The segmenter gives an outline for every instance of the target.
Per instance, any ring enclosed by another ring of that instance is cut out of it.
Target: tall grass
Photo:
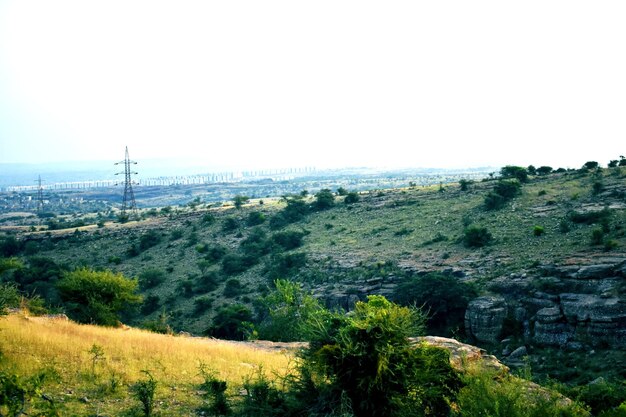
[[[269,374],[284,374],[288,369],[290,358],[288,354],[264,351],[240,344],[201,338],[177,337],[151,333],[136,329],[116,329],[87,325],[80,325],[72,322],[14,314],[0,320],[0,350],[2,357],[0,364],[3,369],[26,377],[45,369],[52,369],[59,379],[47,384],[44,391],[67,409],[67,415],[83,415],[105,411],[109,414],[118,415],[120,409],[128,409],[134,403],[127,390],[130,385],[145,376],[142,371],[149,371],[160,384],[156,396],[161,415],[185,415],[202,402],[196,392],[202,380],[199,369],[201,364],[210,368],[222,379],[228,382],[234,396],[245,379],[261,366]],[[100,346],[104,358],[94,361],[94,346]]]

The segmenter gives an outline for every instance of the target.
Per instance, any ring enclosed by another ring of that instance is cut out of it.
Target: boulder
[[[467,308],[465,316],[465,326],[467,334],[474,338],[478,341],[488,343],[495,343],[499,340],[504,321],[507,315],[507,304],[504,298],[493,296],[483,296],[475,299],[470,302]]]

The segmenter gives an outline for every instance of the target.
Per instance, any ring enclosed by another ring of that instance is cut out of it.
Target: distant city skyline
[[[514,3],[497,1],[399,2],[388,3],[323,0],[311,3],[279,1],[206,2],[195,0],[182,3],[142,0],[126,2],[87,2],[79,0],[38,1],[0,0],[0,164],[123,160],[126,145],[133,160],[183,161],[182,165],[200,164],[218,171],[294,167],[390,167],[464,168],[512,164],[577,168],[590,159],[605,165],[626,152],[626,55],[622,53],[626,33],[626,6],[625,2],[533,1]]]

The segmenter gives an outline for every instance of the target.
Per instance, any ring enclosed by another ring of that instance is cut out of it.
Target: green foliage
[[[206,226],[214,224],[216,220],[214,215],[211,213],[205,213],[202,217],[201,219],[201,223]]]
[[[493,239],[491,234],[485,227],[475,226],[470,226],[465,228],[463,236],[463,243],[466,247],[471,248],[478,248],[483,247],[489,244]]]
[[[224,247],[220,245],[213,245],[215,246],[208,247],[205,253],[204,259],[208,261],[212,264],[220,261],[223,257],[223,256],[227,254],[228,250]]]
[[[60,415],[54,402],[51,398],[43,393],[43,386],[46,379],[54,378],[59,376],[52,369],[45,369],[38,372],[29,378],[24,378],[14,373],[11,373],[4,370],[0,370],[0,416],[15,417],[23,415],[35,415],[41,417],[59,417]],[[36,399],[38,402],[31,411],[30,407]]]
[[[240,246],[240,250],[246,255],[250,257],[257,258],[261,257],[271,251],[271,245],[267,238],[266,232],[262,228],[258,227],[253,229],[252,229],[248,236],[241,242]]]
[[[162,270],[155,268],[148,268],[141,272],[138,277],[138,282],[141,289],[145,290],[159,285],[165,281],[165,274]]]
[[[502,208],[506,202],[510,201],[513,198],[521,193],[521,184],[519,180],[515,179],[510,179],[506,180],[499,180],[493,190],[488,193],[485,198],[485,207],[489,210],[494,210]]]
[[[450,365],[447,351],[422,345],[412,346],[408,337],[417,335],[423,328],[423,318],[417,310],[393,304],[381,296],[369,296],[367,302],[358,302],[353,312],[346,316],[328,314],[316,317],[311,324],[312,339],[308,348],[302,353],[301,374],[295,384],[299,397],[309,415],[332,415],[345,405],[349,406],[353,415],[357,417],[398,416],[448,416],[451,412],[450,404],[461,385],[460,379]]]
[[[233,203],[236,209],[240,209],[244,204],[248,202],[250,198],[248,196],[238,195],[233,198]]]
[[[533,235],[537,237],[541,236],[545,233],[545,229],[543,226],[535,225],[533,228]]]
[[[195,286],[194,291],[198,293],[205,293],[210,292],[214,290],[218,287],[220,279],[219,274],[215,271],[210,271],[204,272],[201,276],[197,278]]]
[[[427,325],[429,334],[448,336],[456,333],[459,329],[463,329],[465,312],[469,302],[478,295],[477,290],[472,285],[462,282],[457,278],[445,274],[433,272],[410,278],[399,284],[394,292],[394,300],[404,306],[417,306],[422,308],[428,316]]]
[[[227,416],[232,414],[232,410],[226,395],[227,385],[226,381],[217,378],[215,371],[208,368],[206,364],[201,362],[199,366],[199,373],[203,381],[199,387],[202,393],[203,400],[204,400],[202,405],[198,410],[202,416],[206,414],[218,417],[219,416]]]
[[[330,189],[323,189],[315,194],[315,200],[312,204],[312,209],[318,211],[326,210],[332,208],[335,204],[335,197]]]
[[[161,235],[158,231],[154,230],[149,230],[143,234],[140,238],[139,243],[139,250],[144,251],[160,243],[162,239]]]
[[[19,306],[20,300],[20,295],[17,289],[16,284],[12,283],[0,283],[0,316],[7,313],[7,308],[15,308]]]
[[[303,196],[299,195],[282,197],[286,203],[286,206],[278,213],[270,219],[270,229],[276,230],[284,227],[289,224],[297,222],[303,219],[309,212],[309,208],[303,199]]]
[[[592,193],[593,195],[597,195],[604,191],[604,186],[602,182],[600,181],[594,181],[594,182],[592,185]]]
[[[229,233],[234,231],[238,229],[239,228],[239,224],[237,220],[232,217],[228,217],[223,220],[222,227],[222,231],[226,233]]]
[[[492,372],[484,371],[478,373],[472,373],[464,378],[465,387],[460,390],[458,397],[458,404],[460,411],[456,414],[461,417],[585,417],[589,415],[584,408],[575,403],[567,403],[561,400],[556,393],[545,390],[539,390],[529,387],[529,383],[515,377],[499,375]]]
[[[224,297],[231,298],[235,297],[245,292],[245,289],[239,280],[235,278],[231,278],[226,281],[225,287],[223,293]]]
[[[143,323],[142,327],[145,329],[155,333],[165,334],[172,335],[173,331],[169,323],[170,315],[163,310],[159,314],[155,320],[147,321]]]
[[[600,245],[603,243],[604,239],[605,231],[601,228],[594,228],[591,233],[591,244],[596,245]]]
[[[598,162],[594,161],[588,161],[583,165],[582,169],[588,170],[592,170],[598,168],[599,166]]]
[[[540,166],[536,171],[538,175],[546,175],[550,174],[553,170],[553,168],[549,166]]]
[[[358,193],[356,192],[350,192],[348,193],[347,193],[344,199],[344,203],[348,205],[353,204],[354,204],[360,201],[360,197]]]
[[[266,264],[264,272],[272,283],[279,278],[290,278],[306,265],[307,261],[306,253],[300,252],[301,253],[274,254]]]
[[[513,178],[518,180],[519,182],[524,183],[528,181],[528,173],[527,169],[522,167],[516,166],[506,166],[500,169],[500,175],[504,178]]]
[[[159,309],[160,305],[160,297],[157,295],[152,294],[154,295],[148,295],[144,300],[141,309],[141,313],[144,315],[148,315]]]
[[[253,329],[252,321],[253,317],[250,309],[244,305],[238,304],[234,304],[221,307],[214,318],[211,326],[206,330],[206,334],[213,337],[232,340],[246,340],[251,333]]]
[[[468,191],[470,185],[474,184],[474,181],[470,180],[462,179],[460,181],[459,179],[460,190],[463,191]]]
[[[600,211],[594,211],[580,212],[572,211],[568,213],[568,219],[574,223],[581,224],[607,224],[609,221],[612,214],[612,210],[605,208]]]
[[[272,241],[283,248],[285,250],[292,250],[302,246],[303,242],[304,233],[295,231],[286,231],[275,233],[272,237]]]
[[[140,380],[131,385],[130,390],[132,396],[141,403],[141,410],[144,417],[149,417],[154,415],[155,395],[157,386],[157,382],[149,371],[144,370],[143,372],[146,376],[145,380]]]
[[[12,270],[19,269],[23,268],[24,266],[22,262],[16,258],[0,258],[0,276],[5,272]]]
[[[248,226],[256,226],[262,224],[266,221],[266,217],[264,213],[256,211],[253,211],[248,214],[247,220],[246,222]]]
[[[4,238],[0,241],[0,257],[11,257],[17,255],[21,252],[23,248],[23,244],[15,239],[12,235]]]
[[[241,273],[245,271],[257,263],[258,259],[256,257],[247,255],[241,255],[233,253],[229,253],[222,258],[221,263],[222,270],[224,274],[229,275],[233,275]]]
[[[288,403],[287,394],[283,391],[276,387],[276,383],[265,376],[262,369],[259,369],[254,378],[250,377],[245,380],[243,386],[245,394],[241,406],[240,414],[249,417],[281,417],[290,415],[292,409]]]
[[[209,310],[211,308],[213,301],[212,299],[206,296],[201,296],[203,297],[199,297],[194,300],[194,314],[198,315],[203,314]]]
[[[583,402],[589,406],[594,415],[598,415],[603,412],[607,412],[613,409],[617,409],[626,400],[626,382],[622,381],[620,382],[608,381],[601,377],[600,379],[591,383],[566,390],[566,395]]]
[[[305,331],[302,326],[324,307],[309,293],[303,290],[301,284],[278,278],[275,282],[275,289],[268,295],[261,300],[261,315],[262,319],[258,329],[260,339],[286,342],[293,341],[302,341],[305,337]]]
[[[116,274],[110,271],[94,271],[83,268],[70,272],[66,272],[57,285],[61,298],[64,302],[68,313],[72,319],[82,323],[89,323],[112,326],[116,326],[123,310],[133,305],[141,303],[141,297],[136,294],[138,284],[136,280],[127,279],[121,274]]]

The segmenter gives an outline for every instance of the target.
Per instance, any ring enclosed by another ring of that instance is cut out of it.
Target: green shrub
[[[538,237],[543,235],[545,232],[545,231],[544,227],[537,225],[533,227],[533,235]]]
[[[213,300],[209,297],[203,296],[204,297],[199,297],[194,300],[194,314],[197,315],[203,314],[211,308]]]
[[[421,307],[427,313],[427,325],[429,334],[447,336],[453,335],[459,330],[464,328],[464,321],[465,311],[469,302],[478,295],[476,289],[471,285],[460,281],[452,276],[434,272],[408,279],[397,286],[394,292],[394,301],[406,306],[416,305]]]
[[[608,222],[612,214],[611,209],[605,208],[600,211],[596,211],[580,212],[572,211],[568,214],[568,218],[571,222],[579,224],[604,224]]]
[[[272,237],[272,241],[283,248],[285,250],[292,250],[302,246],[303,242],[304,233],[295,231],[276,232]]]
[[[469,190],[469,186],[475,183],[471,180],[462,179],[460,180],[459,181],[460,189],[461,191],[465,191]]]
[[[214,224],[216,220],[214,215],[211,213],[206,213],[202,216],[201,221],[201,223],[207,226],[210,225]]]
[[[194,292],[201,293],[205,293],[210,292],[214,290],[218,287],[220,279],[219,274],[215,271],[206,271],[201,275],[197,278],[194,289]]]
[[[281,417],[289,415],[292,410],[289,405],[286,393],[277,387],[275,382],[267,378],[260,368],[254,377],[249,377],[245,379],[243,386],[245,392],[241,406],[240,414],[249,417]]]
[[[252,333],[253,327],[252,322],[253,316],[249,308],[240,304],[234,304],[220,308],[213,320],[213,324],[207,329],[205,333],[210,336],[223,339],[236,340],[245,340]]]
[[[119,321],[121,313],[126,309],[141,302],[141,297],[136,292],[138,284],[137,280],[126,279],[122,274],[116,274],[110,271],[94,271],[86,269],[78,269],[73,271],[65,273],[62,279],[58,282],[57,287],[69,316],[80,323],[90,323],[111,326],[115,326]]]
[[[461,385],[460,378],[451,367],[447,351],[422,345],[412,346],[408,337],[417,335],[423,328],[423,318],[417,310],[395,305],[381,296],[369,296],[367,302],[357,302],[354,311],[344,316],[329,313],[315,315],[310,324],[310,345],[303,351],[299,378],[294,382],[297,398],[301,400],[302,415],[334,415],[349,408],[354,417],[405,416],[410,415],[447,416],[451,413],[450,405]]]
[[[227,279],[224,290],[223,295],[228,298],[232,298],[240,295],[245,292],[245,289],[239,280],[234,278],[232,278],[228,280]]]
[[[228,217],[223,220],[222,227],[222,231],[228,233],[232,232],[238,229],[239,227],[238,221],[234,218],[232,217]]]
[[[610,251],[616,249],[619,245],[619,244],[616,240],[612,239],[609,239],[605,241],[604,246],[604,250],[606,251]]]
[[[281,278],[290,278],[306,265],[307,260],[306,253],[300,253],[278,254],[274,254],[268,262],[266,262],[264,272],[267,276],[270,282],[274,283],[274,280]]]
[[[222,271],[227,275],[233,275],[241,273],[247,270],[252,266],[258,262],[257,258],[249,256],[229,253],[222,258],[221,263]]]
[[[149,417],[154,415],[155,394],[157,386],[157,382],[153,377],[150,372],[145,370],[141,371],[146,375],[146,379],[135,382],[130,388],[130,391],[133,397],[141,403],[141,410],[145,417]]]
[[[232,414],[232,410],[230,404],[226,395],[227,385],[226,381],[217,378],[216,373],[208,368],[205,363],[200,363],[199,368],[200,375],[203,380],[199,387],[204,401],[201,407],[198,410],[201,416],[207,414],[215,416],[227,416]]]
[[[260,338],[266,340],[290,342],[304,340],[305,334],[303,327],[312,317],[322,309],[321,303],[309,293],[305,291],[299,283],[279,279],[274,282],[275,289],[265,297],[261,299],[261,310],[259,314],[262,318],[258,330]]]
[[[13,283],[0,283],[0,316],[6,314],[8,308],[15,308],[19,306],[20,300],[20,295],[17,289],[17,285]]]
[[[330,189],[323,189],[315,194],[315,200],[312,204],[312,208],[317,211],[326,210],[332,208],[335,204],[335,197]]]
[[[528,181],[528,173],[527,169],[522,167],[516,166],[506,166],[501,169],[500,173],[503,178],[514,178],[520,182],[524,183]]]
[[[350,192],[348,193],[347,193],[344,199],[344,203],[348,205],[353,204],[354,204],[360,201],[360,197],[358,193],[356,192]]]
[[[150,230],[145,233],[140,237],[139,244],[139,250],[144,251],[160,243],[162,238],[161,234],[155,230]]]
[[[604,239],[604,231],[600,228],[594,228],[591,233],[591,243],[594,245],[600,245],[603,243]]]
[[[464,245],[469,248],[478,248],[483,247],[489,244],[493,239],[491,234],[485,227],[473,226],[469,226],[464,230],[463,241]]]
[[[210,262],[211,263],[215,263],[220,261],[228,251],[227,248],[224,247],[220,245],[215,245],[208,248],[205,254],[204,259]]]
[[[165,274],[162,270],[155,268],[148,268],[141,272],[138,277],[139,286],[143,290],[147,289],[152,288],[161,284],[165,281]]]
[[[160,297],[157,295],[148,295],[144,300],[141,309],[141,313],[144,315],[148,315],[159,309],[160,305]]]
[[[249,213],[248,217],[246,222],[248,226],[256,226],[261,224],[265,222],[266,218],[265,214],[261,212],[254,211]]]

